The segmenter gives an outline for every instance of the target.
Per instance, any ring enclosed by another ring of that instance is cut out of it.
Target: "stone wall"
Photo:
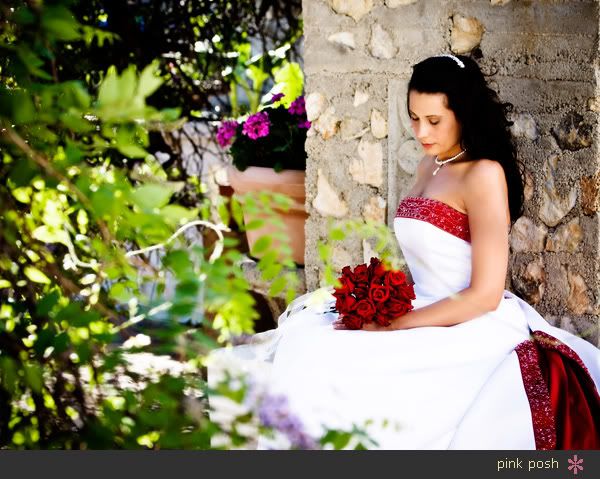
[[[310,215],[306,228],[306,279],[309,290],[321,283],[321,267],[316,248],[317,241],[325,238],[328,218],[376,218],[391,225],[399,199],[410,189],[416,165],[421,155],[419,144],[414,141],[405,109],[406,86],[413,64],[428,56],[450,51],[475,57],[502,100],[513,103],[513,132],[520,156],[527,168],[526,202],[524,216],[517,221],[510,236],[511,255],[506,286],[530,302],[549,321],[599,344],[598,319],[600,308],[598,253],[598,222],[600,179],[597,128],[600,106],[598,58],[598,6],[596,1],[576,0],[537,1],[515,0],[304,0],[303,5],[305,44],[304,54],[308,116],[313,122],[306,145],[308,153],[306,205]],[[361,262],[370,256],[368,246],[353,239],[337,245],[334,257],[337,266]]]

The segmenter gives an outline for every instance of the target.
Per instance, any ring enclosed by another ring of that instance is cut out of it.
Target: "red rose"
[[[342,276],[346,276],[350,281],[355,282],[354,278],[354,274],[350,266],[344,266],[342,269],[341,274],[342,272]]]
[[[411,300],[416,299],[413,286],[412,284],[406,284],[401,286],[391,288],[391,297],[402,300],[407,301]]]
[[[355,285],[353,294],[355,295],[358,300],[362,300],[363,299],[368,298],[369,286],[370,285],[366,282],[362,282],[364,283],[359,283]]]
[[[385,326],[389,325],[391,321],[402,316],[414,308],[407,302],[391,299],[383,303],[378,303],[377,308],[377,313],[374,318],[378,324]]]
[[[371,286],[369,290],[369,298],[374,302],[379,303],[385,301],[389,298],[390,294],[390,288],[384,285],[379,285],[371,282]]]
[[[372,282],[375,281],[380,282],[383,278],[385,276],[386,270],[382,262],[377,258],[372,257],[370,261],[369,270],[370,281]]]
[[[337,279],[341,282],[341,288],[333,288],[335,289],[335,293],[344,294],[349,294],[353,292],[355,286],[351,279],[347,276],[343,276]]]
[[[367,299],[364,299],[357,302],[355,308],[356,314],[365,319],[370,319],[374,315],[376,311],[375,307],[371,301]]]
[[[391,298],[386,302],[386,308],[389,314],[395,318],[403,315],[413,307],[406,302],[398,300]]]
[[[361,264],[357,266],[356,266],[354,270],[354,282],[355,284],[360,283],[368,283],[369,281],[369,275],[368,268],[366,264]]]
[[[355,314],[351,313],[347,313],[342,316],[343,323],[347,328],[355,330],[362,328],[363,324],[363,319],[359,316]]]
[[[342,296],[336,296],[336,309],[338,312],[345,313],[354,309],[357,301],[353,296],[349,295]]]
[[[384,283],[392,287],[400,286],[406,283],[406,277],[404,273],[400,271],[392,270],[388,271],[384,281]]]

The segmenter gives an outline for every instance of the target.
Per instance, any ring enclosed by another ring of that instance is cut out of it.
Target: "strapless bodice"
[[[435,299],[440,299],[468,287],[470,283],[471,273],[471,250],[468,215],[440,201],[430,198],[407,196],[399,204],[394,221],[394,231],[413,279],[417,296]]]

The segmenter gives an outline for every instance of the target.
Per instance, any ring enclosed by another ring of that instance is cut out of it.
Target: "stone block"
[[[513,225],[510,235],[510,245],[513,252],[541,252],[544,248],[544,244],[547,234],[547,229],[542,225],[537,225],[529,218],[522,216]]]

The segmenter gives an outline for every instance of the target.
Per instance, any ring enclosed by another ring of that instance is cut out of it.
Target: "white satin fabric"
[[[523,300],[507,290],[496,311],[451,327],[425,327],[381,332],[334,330],[332,324],[338,314],[327,312],[335,300],[324,288],[297,298],[280,317],[278,329],[255,335],[251,344],[219,352],[268,372],[269,391],[287,395],[292,411],[299,416],[309,434],[319,436],[326,427],[350,430],[353,424],[364,426],[365,421],[374,421],[366,429],[381,449],[536,449],[529,402],[524,387],[515,347],[530,337],[530,330],[541,330],[563,341],[579,355],[600,388],[600,350],[585,340],[551,325]],[[415,284],[415,310],[458,292],[469,285],[471,270],[471,244],[425,221],[397,217],[394,222],[395,232]],[[261,437],[258,448],[278,447]]]

